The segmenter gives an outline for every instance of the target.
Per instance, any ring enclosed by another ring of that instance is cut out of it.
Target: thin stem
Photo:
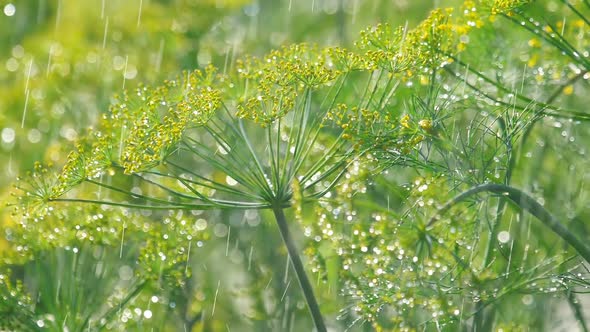
[[[231,161],[219,154],[212,153],[207,146],[197,140],[187,137],[186,141],[182,141],[183,145],[179,149],[188,151],[196,155],[217,169],[221,170],[233,178],[250,191],[255,191],[255,188],[260,188],[261,181],[257,183],[258,179],[248,172],[240,172],[241,168],[237,168],[235,161]],[[198,149],[199,147],[206,151],[204,152]],[[195,145],[194,147],[189,144],[189,142]]]
[[[136,193],[104,183],[90,179],[87,179],[86,182],[108,189],[115,192],[121,193],[136,199],[143,199],[147,201],[157,203],[164,204],[168,204],[187,205],[191,205],[179,202],[173,202],[144,195]],[[194,196],[193,199],[197,199]]]
[[[292,265],[294,269],[301,288],[304,294],[305,299],[313,319],[317,332],[327,332],[324,320],[310,282],[306,274],[304,267],[300,258],[298,250],[289,230],[287,222],[283,209],[278,207],[272,209],[273,210],[278,227],[288,252]]]
[[[95,330],[100,330],[109,322],[110,318],[125,306],[139,294],[144,288],[148,283],[145,279],[136,284],[132,289],[118,304],[114,306],[104,314],[101,318],[97,320],[100,325]]]
[[[482,267],[485,268],[490,265],[493,259],[492,253],[497,242],[495,241],[505,209],[507,200],[501,198],[498,202],[494,223],[491,228],[488,238],[488,242],[485,253]],[[512,173],[515,166],[515,162],[514,151],[507,125],[501,117],[498,120],[507,149],[508,165],[505,175],[504,182],[505,185],[510,186],[512,177]],[[484,331],[491,330],[489,325],[493,324],[493,320],[495,315],[495,308],[491,307],[489,311],[489,316],[484,324],[484,300],[477,303],[477,309],[481,308],[482,310],[476,310],[476,313],[474,317],[474,327],[479,331],[483,329]]]
[[[475,195],[482,192],[490,192],[506,196],[518,206],[532,214],[540,221],[548,227],[557,235],[563,239],[577,251],[580,256],[587,262],[590,263],[590,247],[580,240],[572,233],[554,216],[549,212],[539,203],[529,195],[519,189],[501,184],[483,184],[472,188],[456,196],[444,205],[428,222],[427,227],[431,227],[440,219],[443,214],[449,210],[455,205],[471,196]]]
[[[148,205],[118,202],[97,200],[70,198],[53,198],[46,201],[51,202],[58,202],[83,203],[103,205],[116,206],[129,208],[133,208],[149,210],[207,210],[225,207],[218,204],[214,205],[210,204],[190,204],[176,205],[172,202],[168,205]],[[270,207],[268,204],[243,202],[234,202],[237,204],[231,206],[231,208],[244,209],[267,209]]]
[[[495,245],[495,239],[506,204],[506,200],[500,199],[497,206],[494,224],[492,225],[484,258],[483,267],[487,267],[490,263],[492,259],[492,252]],[[507,186],[510,186],[513,172],[515,165],[515,159],[513,153],[514,151],[510,135],[506,126],[507,126],[503,119],[499,118],[499,125],[502,129],[502,133],[507,150],[508,161],[508,165],[503,183]]]
[[[251,199],[260,199],[260,197],[231,187],[232,186],[226,185],[221,183],[207,178],[187,168],[168,161],[167,164],[168,165],[178,169],[188,174],[192,177],[202,180],[200,181],[188,178],[179,174],[177,175],[169,166],[168,169],[173,173],[169,174],[161,173],[153,171],[142,173],[148,174],[152,174],[157,176],[164,177],[175,180],[179,177],[183,177],[181,178],[188,183],[189,183],[227,193],[232,194]]]

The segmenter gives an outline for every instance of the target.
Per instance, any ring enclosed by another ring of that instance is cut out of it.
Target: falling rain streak
[[[247,268],[249,272],[251,270],[251,266],[253,253],[253,246],[251,246],[249,251],[248,258],[248,268]]]
[[[283,281],[286,285],[288,279],[290,263],[290,256],[288,255],[287,254],[285,266],[284,277]]]
[[[30,92],[29,89],[29,85],[30,79],[32,72],[33,63],[33,59],[31,59],[29,63],[27,73],[25,87],[25,99],[22,117],[21,122],[21,128],[24,128],[28,105]]]
[[[229,254],[229,247],[231,232],[231,226],[228,226],[228,229],[226,243],[225,256],[227,257]]]
[[[63,0],[58,0],[56,12],[55,26],[55,30],[57,33],[59,25],[61,21],[62,3]]]
[[[128,56],[126,54],[125,61],[123,72],[123,81],[122,88],[124,91],[126,82],[127,76],[128,58]]]
[[[188,271],[190,259],[190,255],[191,251],[192,241],[189,241],[187,253],[185,268],[184,274],[187,275],[188,275]]]
[[[124,223],[122,228],[121,235],[120,245],[119,256],[120,260],[122,258],[124,242],[126,226],[126,224]]]
[[[30,91],[27,90],[25,95],[25,99],[23,113],[21,123],[21,128],[24,128],[25,121],[27,110],[28,103],[29,99]]]
[[[216,308],[217,300],[219,292],[221,280],[218,280],[217,286],[215,292],[214,298],[211,315],[213,318]]]
[[[139,27],[141,22],[142,9],[143,5],[143,0],[139,0],[139,6],[137,22],[137,27]]]
[[[107,40],[109,24],[109,17],[107,16],[105,20],[104,30],[103,32],[102,47],[103,51],[105,49]]]
[[[283,302],[284,299],[286,295],[291,282],[291,280],[289,279],[286,284],[284,291],[281,297],[280,301]]]
[[[156,73],[160,73],[163,59],[164,52],[165,40],[162,38],[160,41],[157,55],[156,60],[155,69],[156,67]]]

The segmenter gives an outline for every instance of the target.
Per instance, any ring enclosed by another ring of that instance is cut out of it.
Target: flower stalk
[[[557,235],[571,245],[586,262],[590,263],[590,248],[583,242],[579,239],[553,215],[548,211],[539,203],[533,198],[521,190],[513,187],[501,184],[483,184],[474,187],[456,196],[439,209],[437,213],[428,222],[427,227],[433,226],[442,216],[445,213],[458,203],[474,195],[484,192],[489,192],[505,196],[522,209],[527,211],[534,216]]]
[[[326,332],[327,329],[311,284],[307,276],[296,245],[291,235],[283,209],[277,206],[273,211],[280,233],[284,243],[287,248],[288,254],[297,278],[304,295],[307,304],[316,328],[317,332]]]

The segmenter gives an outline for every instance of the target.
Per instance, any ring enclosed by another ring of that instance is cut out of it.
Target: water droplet
[[[37,143],[39,143],[41,140],[41,133],[38,129],[34,128],[28,132],[27,137],[28,141],[34,144]]]
[[[7,127],[3,129],[0,136],[1,136],[3,142],[9,144],[15,141],[15,133],[14,129],[10,128],[11,127]]]
[[[14,15],[16,11],[16,10],[15,6],[11,3],[9,3],[4,6],[4,14],[9,17]]]
[[[528,294],[522,297],[522,303],[526,305],[530,305],[532,304],[534,300],[532,295]]]
[[[214,230],[214,234],[219,237],[223,237],[227,236],[228,232],[228,228],[226,225],[219,223],[215,225]]]
[[[120,267],[118,273],[119,271],[119,275],[120,279],[126,281],[131,279],[133,275],[133,271],[132,268],[126,265]]]
[[[15,72],[18,68],[19,67],[19,63],[16,59],[11,57],[6,62],[6,69],[11,72]]]
[[[143,313],[143,315],[146,319],[150,319],[152,316],[152,311],[148,309],[149,310],[145,310]]]
[[[260,6],[256,3],[254,3],[254,4],[246,6],[245,6],[243,10],[245,15],[250,16],[248,17],[252,17],[257,16],[260,10]]]
[[[207,227],[207,222],[206,220],[201,218],[196,221],[194,225],[194,228],[199,231],[205,230]]]
[[[228,175],[227,177],[226,175],[226,183],[231,186],[234,186],[238,184],[238,182],[234,179]]]
[[[497,237],[499,242],[500,241],[502,243],[507,243],[510,239],[510,233],[506,231],[500,231]]]

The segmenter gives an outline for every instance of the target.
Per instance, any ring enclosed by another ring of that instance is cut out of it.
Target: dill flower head
[[[416,27],[410,30],[404,27],[393,29],[388,24],[380,24],[362,31],[360,38],[356,43],[357,47],[366,51],[366,57],[372,61],[378,67],[386,70],[391,73],[421,72],[435,68],[443,64],[446,59],[445,54],[455,51],[457,42],[455,27],[450,21],[452,9],[442,10],[438,9],[431,12],[429,16]]]
[[[518,8],[531,2],[530,0],[493,0],[491,7],[491,13],[495,15],[498,14],[510,14],[511,11]]]
[[[186,73],[182,79],[167,82],[162,86],[152,89],[145,87],[138,88],[133,95],[125,94],[122,99],[111,108],[111,121],[119,122],[120,135],[125,137],[120,148],[121,162],[127,173],[131,173],[151,168],[160,163],[171,152],[186,130],[192,127],[204,125],[219,107],[222,93],[213,86],[216,74],[212,67],[203,72],[198,70],[191,73]],[[113,140],[122,139],[111,134]]]
[[[324,85],[333,81],[342,73],[335,68],[329,57],[329,53],[316,47],[305,44],[295,44],[271,52],[262,59],[251,58],[238,62],[238,78],[247,80],[247,84],[244,88],[242,96],[237,105],[237,117],[248,119],[265,126],[283,117],[294,109],[297,97],[302,95],[303,91],[309,89],[317,89]],[[347,56],[344,52],[340,52],[343,58]]]

